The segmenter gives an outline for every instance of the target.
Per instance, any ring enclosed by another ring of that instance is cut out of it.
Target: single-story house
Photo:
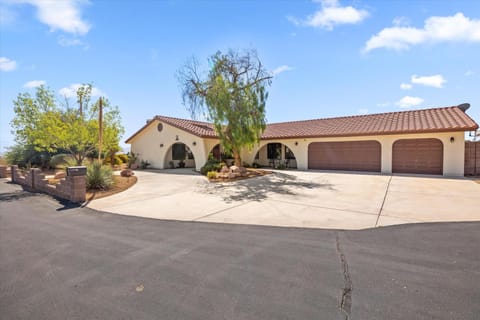
[[[242,150],[242,160],[249,165],[255,163],[262,166],[282,166],[301,169],[361,171],[380,172],[386,174],[395,173],[434,174],[448,176],[464,176],[464,168],[465,132],[474,131],[480,126],[465,113],[470,104],[463,104],[458,106],[330,118],[268,124],[258,145],[252,150]],[[211,123],[156,115],[126,141],[140,160],[149,161],[151,167],[161,169],[183,165],[199,170],[207,161],[209,154],[219,158],[221,151],[218,137]]]

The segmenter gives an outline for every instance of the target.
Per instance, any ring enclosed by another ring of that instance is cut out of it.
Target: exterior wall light
[[[174,140],[179,141],[179,139],[178,135],[176,135],[176,139]]]
[[[295,145],[296,146],[298,146],[298,142],[296,140]]]
[[[196,146],[197,143],[195,141],[192,143],[194,145],[192,146]]]
[[[161,142],[160,147],[163,148],[164,144],[162,143]]]
[[[450,142],[453,143],[454,143],[455,139],[454,137],[450,137]]]

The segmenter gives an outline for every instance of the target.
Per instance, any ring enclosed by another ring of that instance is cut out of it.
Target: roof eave
[[[336,134],[316,135],[286,136],[282,136],[262,137],[261,140],[278,140],[295,139],[318,138],[339,138],[348,137],[371,136],[391,135],[410,134],[434,133],[455,132],[464,132],[477,130],[479,126],[477,124],[476,126],[463,128],[451,128],[427,130],[416,130],[406,131],[384,132],[369,132],[346,134]]]

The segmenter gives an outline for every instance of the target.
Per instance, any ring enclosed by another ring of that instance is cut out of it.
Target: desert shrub
[[[95,161],[87,166],[86,184],[88,189],[107,189],[111,187],[114,182],[111,168],[108,166],[104,166],[101,162]]]
[[[36,150],[34,146],[30,145],[25,145],[17,144],[12,147],[8,148],[8,150],[5,154],[5,160],[10,164],[15,164],[22,168],[38,167],[43,168],[48,168],[51,154],[45,151],[40,151]]]
[[[119,157],[118,158],[121,162],[120,164],[124,163],[128,163],[129,159],[128,155],[124,154],[119,154],[115,157]]]
[[[216,179],[217,177],[217,171],[208,171],[207,174],[207,178],[210,179]]]
[[[281,170],[285,170],[286,169],[286,165],[282,163],[281,163],[277,165],[276,168],[277,169]]]
[[[120,164],[124,163],[121,158],[117,155],[113,156],[113,164],[112,161],[112,157],[107,157],[103,160],[103,164],[106,165],[122,165]],[[128,159],[127,160],[128,162]]]
[[[129,152],[127,155],[128,159],[127,164],[128,164],[128,168],[132,168],[132,165],[136,164],[138,159],[138,155],[133,152]]]
[[[140,164],[140,168],[143,169],[147,169],[151,164],[146,160],[142,160]]]
[[[218,160],[214,159],[209,159],[206,163],[200,170],[200,171],[202,175],[206,175],[211,171],[219,171],[221,168],[222,167],[220,162]]]
[[[256,162],[255,161],[252,165],[253,168],[258,168],[261,166]]]
[[[56,168],[60,169],[64,169],[67,167],[71,166],[75,166],[77,165],[75,160],[71,155],[67,154],[58,154],[53,156],[52,156],[50,160],[50,167],[56,169]]]

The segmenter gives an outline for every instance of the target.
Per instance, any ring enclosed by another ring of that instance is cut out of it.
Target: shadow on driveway
[[[269,194],[286,195],[298,195],[301,189],[306,189],[325,188],[329,190],[335,190],[334,185],[327,183],[318,183],[300,179],[294,175],[277,172],[265,176],[231,182],[208,183],[204,189],[200,191],[209,194],[221,195],[224,201],[228,203],[242,201],[261,201],[267,199]]]

